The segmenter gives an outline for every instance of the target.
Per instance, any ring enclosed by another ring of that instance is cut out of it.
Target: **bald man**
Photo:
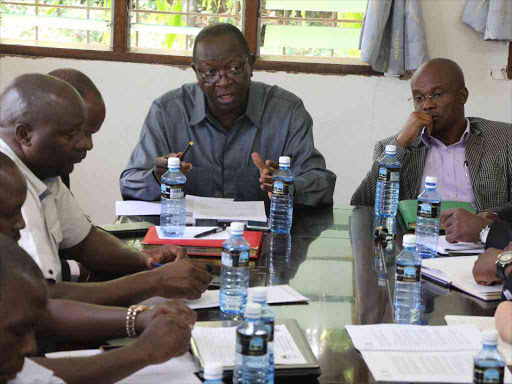
[[[183,354],[188,351],[191,334],[191,327],[196,318],[190,318],[188,322],[162,313],[155,317],[136,341],[128,346],[113,351],[90,357],[80,358],[63,358],[59,359],[29,358],[37,352],[36,347],[35,332],[41,321],[45,316],[49,302],[47,295],[47,285],[38,267],[26,252],[19,247],[14,240],[0,234],[0,305],[5,309],[0,317],[0,384],[11,383],[34,383],[34,377],[39,382],[49,384],[62,384],[66,382],[75,384],[97,382],[106,383],[114,383],[148,365],[161,363]]]
[[[412,97],[414,109],[400,133],[380,141],[375,144],[372,167],[352,197],[351,205],[374,206],[376,184],[378,171],[378,162],[384,154],[386,145],[395,145],[397,149],[397,157],[401,164],[400,177],[400,200],[415,199],[424,190],[425,176],[436,176],[438,181],[437,189],[444,200],[466,201],[471,203],[480,211],[493,211],[497,213],[511,205],[512,193],[512,129],[511,124],[470,117],[466,119],[464,107],[469,95],[461,68],[453,61],[445,59],[433,59],[421,66],[414,75],[411,81]],[[491,220],[494,215],[485,213]]]
[[[17,77],[0,95],[0,150],[14,161],[27,181],[28,192],[22,211],[27,228],[21,231],[20,245],[32,256],[49,282],[50,297],[75,300],[98,304],[119,305],[133,304],[152,296],[198,298],[207,287],[211,279],[210,274],[186,257],[184,251],[175,247],[162,248],[151,254],[144,254],[126,245],[106,232],[97,230],[90,222],[58,176],[71,173],[75,164],[84,158],[88,145],[82,129],[87,119],[87,106],[77,92],[68,84],[53,77],[39,74],[28,74]],[[128,277],[97,284],[62,283],[58,249],[68,249],[72,258],[84,264],[88,270]],[[151,271],[151,263],[158,260],[169,264]]]

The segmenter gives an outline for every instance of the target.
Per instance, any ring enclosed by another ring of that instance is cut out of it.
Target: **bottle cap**
[[[412,247],[416,245],[416,235],[412,234],[407,234],[403,236],[403,240],[402,242],[403,246]]]
[[[169,158],[168,159],[168,167],[175,167],[180,166],[180,159],[176,157],[171,157]]]
[[[394,145],[386,145],[385,150],[386,154],[396,154],[396,146]]]
[[[487,329],[482,332],[482,339],[483,343],[496,344],[498,341],[498,334],[497,330]]]
[[[223,366],[221,363],[215,362],[210,362],[205,364],[204,371],[204,379],[209,380],[215,380],[222,379],[223,375]]]
[[[232,222],[230,226],[231,234],[242,234],[244,231],[244,224],[240,222]]]
[[[282,156],[280,157],[279,158],[279,165],[289,166],[290,164],[290,157],[286,156]]]
[[[262,307],[260,304],[256,303],[249,303],[246,305],[245,312],[245,317],[248,318],[252,318],[252,319],[261,317],[261,313]]]
[[[427,184],[435,186],[437,185],[437,177],[427,176],[426,176],[425,180],[425,184]]]
[[[254,303],[266,302],[267,298],[267,291],[266,287],[257,287],[255,288],[254,288],[252,294],[253,292],[252,298]]]

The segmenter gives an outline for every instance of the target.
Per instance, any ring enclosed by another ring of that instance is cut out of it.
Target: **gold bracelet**
[[[128,309],[126,317],[126,328],[127,336],[131,338],[135,338],[138,336],[135,329],[135,320],[137,315],[141,312],[143,312],[149,309],[150,309],[150,307],[145,305],[133,305],[128,308]]]

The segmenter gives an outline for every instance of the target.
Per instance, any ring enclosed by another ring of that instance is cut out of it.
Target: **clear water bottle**
[[[421,269],[422,259],[416,251],[416,236],[408,234],[403,236],[403,250],[398,256],[396,260],[395,285],[394,298],[394,320],[396,323],[409,324],[415,324],[419,321],[421,302]]]
[[[270,228],[273,233],[279,233],[284,234],[289,233],[292,225],[293,207],[293,186],[294,176],[290,169],[290,157],[284,156],[279,157],[279,170],[274,173],[273,178],[273,188],[270,209]]]
[[[227,315],[242,315],[246,306],[247,300],[249,281],[249,256],[250,246],[247,241],[243,238],[244,228],[244,223],[233,222],[230,227],[231,233],[231,237],[222,244],[223,249],[221,259],[220,310]]]
[[[168,171],[161,177],[161,206],[160,225],[163,232],[166,236],[182,237],[185,232],[186,222],[186,210],[185,191],[186,177],[180,172],[180,158],[168,158]]]
[[[223,368],[222,364],[218,363],[207,363],[205,364],[204,373],[204,380],[205,378],[204,384],[223,384]]]
[[[291,251],[291,234],[282,234],[270,233],[269,237],[268,256],[268,285],[285,285],[289,283],[290,279]]]
[[[375,205],[374,210],[376,215],[381,216],[392,217],[396,215],[398,206],[400,181],[400,163],[396,156],[396,145],[387,145],[385,149],[385,156],[379,161],[378,170],[378,175],[376,189]]]
[[[441,196],[436,190],[437,182],[437,178],[433,177],[427,176],[425,182],[425,190],[418,196],[417,215],[417,219],[415,232],[417,239],[417,250],[422,258],[431,258],[436,257],[437,252],[441,210]]]
[[[275,370],[274,361],[274,335],[275,315],[273,311],[267,303],[267,289],[264,287],[259,287],[254,289],[253,296],[253,302],[262,305],[261,320],[263,324],[267,327],[268,337],[268,342],[267,346],[268,352],[268,367],[267,384],[274,384],[274,368]]]
[[[268,335],[267,328],[261,321],[261,304],[249,303],[246,308],[244,322],[237,328],[236,335],[236,346],[235,365],[233,371],[233,384],[265,384],[267,379],[268,369],[268,356],[267,351]]]
[[[482,333],[482,338],[483,348],[474,358],[474,375],[473,384],[502,383],[504,382],[505,360],[501,353],[497,350],[498,336],[498,332],[495,330],[484,330]]]

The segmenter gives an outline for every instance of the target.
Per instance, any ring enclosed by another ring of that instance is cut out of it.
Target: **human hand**
[[[421,132],[424,126],[429,135],[432,133],[433,125],[433,121],[431,116],[426,113],[422,112],[412,112],[405,124],[397,139],[399,145],[403,148],[407,148],[416,138]]]
[[[149,324],[161,314],[168,315],[177,320],[182,321],[192,326],[197,321],[197,314],[187,306],[179,301],[170,300],[149,310],[137,314],[135,321],[135,327],[137,334],[141,334],[148,326]]]
[[[260,172],[260,176],[259,180],[261,189],[268,192],[270,198],[272,190],[273,184],[273,180],[272,176],[279,168],[279,163],[275,161],[269,160],[263,161],[259,154],[254,151],[251,155],[253,162]]]
[[[474,265],[473,270],[473,276],[475,280],[478,284],[485,285],[491,285],[497,282],[500,282],[501,280],[496,274],[496,262],[498,255],[503,251],[498,249],[492,248],[488,248],[485,252],[478,256],[478,258]]]
[[[168,169],[168,158],[175,157],[181,158],[183,152],[176,153],[169,153],[168,155],[156,158],[155,161],[155,166],[153,172],[158,181],[160,181],[163,175]],[[180,171],[185,174],[192,169],[192,164],[187,162],[181,161],[180,164]]]
[[[482,211],[478,213],[478,215],[483,217],[487,219],[492,221],[493,222],[497,219],[497,215],[494,213],[490,211]]]
[[[170,298],[199,299],[210,283],[212,278],[211,274],[207,272],[204,266],[195,262],[188,258],[182,258],[164,265],[151,271],[155,276],[155,295]]]
[[[493,222],[482,216],[474,214],[462,208],[458,208],[456,209],[450,209],[443,212],[441,216],[440,223],[442,227],[444,227],[446,235],[446,240],[451,243],[458,242],[478,242],[480,239],[479,235],[481,230]]]
[[[191,327],[187,322],[180,319],[176,319],[169,315],[160,314],[152,321],[149,324],[133,344],[136,349],[147,360],[149,364],[157,364],[162,363],[172,358],[180,356],[188,351],[191,337]]]
[[[143,249],[142,252],[149,256],[146,261],[148,269],[156,268],[151,264],[154,263],[163,264],[175,261],[180,259],[187,258],[186,252],[184,248],[170,244],[167,244],[157,248],[147,249]]]

